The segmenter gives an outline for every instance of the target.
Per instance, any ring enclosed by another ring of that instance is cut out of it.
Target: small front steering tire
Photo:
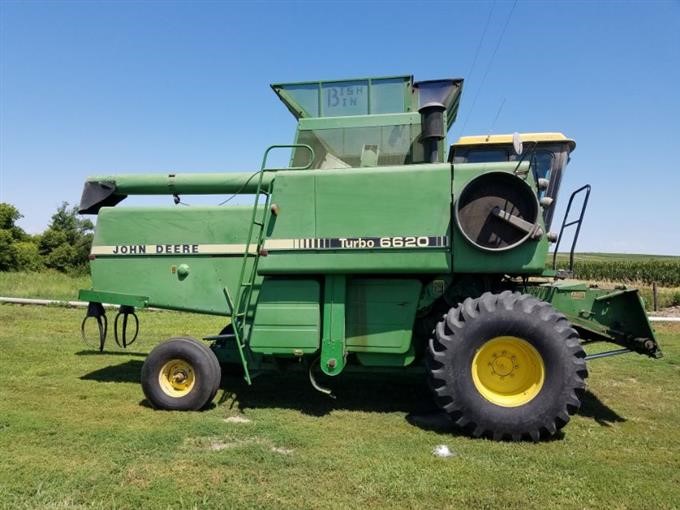
[[[146,359],[142,368],[141,383],[145,396],[154,408],[166,410],[199,410],[211,402],[220,383],[220,368],[216,357],[209,347],[195,339],[188,337],[177,337],[164,342],[153,349]]]

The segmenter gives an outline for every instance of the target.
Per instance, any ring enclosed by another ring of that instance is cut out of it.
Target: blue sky
[[[534,2],[530,1],[428,2],[129,2],[18,2],[0,0],[0,200],[15,204],[26,217],[19,223],[31,233],[42,230],[61,201],[77,203],[87,175],[135,172],[251,171],[258,168],[263,150],[270,144],[292,142],[295,121],[269,88],[268,83],[412,73],[416,79],[463,77],[466,81],[458,120],[449,133],[450,143],[462,133],[479,134],[521,131],[561,131],[578,142],[562,187],[561,206],[566,202],[566,192],[588,182],[594,187],[578,250],[680,255],[680,173],[677,152],[680,136],[680,2]]]

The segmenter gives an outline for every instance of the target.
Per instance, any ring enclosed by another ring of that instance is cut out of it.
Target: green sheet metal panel
[[[170,256],[158,261],[152,257],[118,258],[98,258],[91,263],[91,269],[93,290],[104,289],[109,292],[134,295],[148,295],[148,306],[229,316],[230,312],[223,290],[226,285],[235,288],[235,278],[240,268],[240,257],[208,258],[192,258],[177,256]],[[183,264],[188,266],[189,275],[183,279],[177,275],[177,268]]]
[[[91,261],[92,290],[148,297],[148,305],[179,310],[225,315],[230,314],[224,294],[225,285],[234,295],[245,246],[246,231],[252,211],[251,207],[174,207],[160,208],[123,207],[119,208],[102,208],[99,214],[92,250],[96,260]]]
[[[453,243],[453,269],[455,273],[513,274],[530,274],[537,275],[542,274],[545,268],[545,259],[550,246],[549,242],[544,237],[538,241],[529,240],[522,245],[505,252],[486,252],[470,244],[456,228],[454,228]]]
[[[320,284],[315,280],[283,279],[265,278],[259,296],[250,341],[250,347],[252,351],[265,354],[290,354],[313,353],[319,348],[320,336]]]
[[[84,290],[80,289],[78,296],[79,301],[124,305],[131,306],[137,308],[145,308],[148,303],[148,298],[144,296],[135,296],[126,294],[122,294],[103,291]]]
[[[450,235],[451,194],[451,166],[447,164],[362,169],[318,170],[279,173],[274,184],[272,201],[281,207],[267,241],[268,255],[260,261],[259,269],[264,274],[309,273],[447,273],[451,268]]]
[[[313,237],[316,230],[315,207],[316,198],[315,191],[315,170],[300,170],[298,171],[279,171],[276,176],[271,203],[278,206],[279,214],[272,215],[267,234],[267,238],[290,238]],[[260,268],[267,263],[267,258],[263,258],[260,262]]]
[[[411,345],[412,330],[421,287],[420,281],[413,279],[353,279],[348,283],[346,311],[346,349],[351,352],[405,353]]]
[[[448,234],[451,197],[451,165],[444,164],[404,167],[317,171],[316,182],[316,206],[317,236],[322,237],[401,236],[443,236]]]
[[[381,367],[405,367],[411,365],[416,359],[414,347],[412,343],[411,346],[407,352],[398,354],[388,353],[379,353],[357,352],[356,357],[358,361],[362,366]]]

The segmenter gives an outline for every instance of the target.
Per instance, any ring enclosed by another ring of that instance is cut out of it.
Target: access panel
[[[346,349],[351,352],[374,353],[393,353],[398,354],[406,352],[410,348],[414,320],[421,287],[420,281],[413,279],[353,279],[348,283],[346,309]]]
[[[320,334],[320,284],[316,280],[306,279],[284,279],[264,278],[257,304],[250,344],[251,350],[264,354],[292,354],[313,353],[319,348]]]

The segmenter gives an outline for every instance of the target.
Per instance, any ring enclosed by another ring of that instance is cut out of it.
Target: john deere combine
[[[632,351],[654,357],[661,355],[636,289],[604,290],[564,279],[570,272],[545,265],[551,242],[558,242],[566,226],[580,227],[590,187],[577,190],[575,221],[564,220],[558,236],[550,231],[561,178],[575,143],[559,133],[465,137],[449,148],[445,137],[456,116],[464,80],[450,79],[414,82],[411,76],[279,84],[271,87],[298,121],[295,144],[287,146],[293,154],[288,168],[268,168],[268,148],[259,172],[235,173],[97,176],[86,180],[80,212],[99,215],[91,256],[92,289],[80,291],[80,298],[90,302],[88,314],[99,322],[101,349],[107,334],[102,302],[122,306],[116,321],[116,340],[129,343],[127,321],[137,308],[153,307],[224,316],[226,327],[203,342],[188,337],[172,338],[154,348],[142,367],[142,388],[150,403],[158,409],[198,410],[213,400],[220,383],[220,365],[239,363],[248,384],[254,375],[274,366],[305,365],[315,388],[331,393],[317,382],[315,374],[337,377],[350,365],[368,370],[391,368],[396,372],[414,367],[424,370],[438,405],[469,434],[500,439],[537,439],[554,435],[579,407],[587,373],[583,342],[606,341],[620,346],[597,357]],[[176,198],[194,194],[241,194],[254,196],[253,205],[197,207],[115,207],[129,195],[163,195]]]

